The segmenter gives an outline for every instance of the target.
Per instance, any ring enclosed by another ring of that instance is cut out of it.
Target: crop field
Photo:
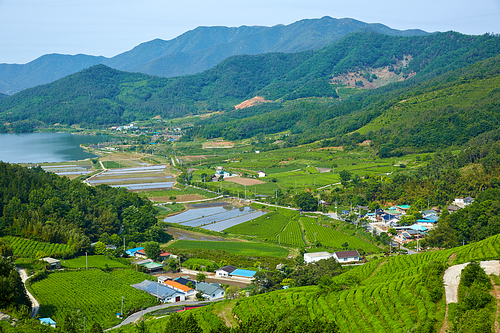
[[[66,271],[50,273],[46,278],[30,284],[30,290],[34,296],[41,304],[39,313],[40,317],[50,317],[57,322],[62,322],[66,315],[74,310],[79,310],[84,314],[89,328],[94,322],[98,322],[104,327],[110,327],[121,322],[115,315],[120,312],[122,296],[124,297],[124,314],[135,308],[148,307],[156,304],[156,299],[151,295],[133,288],[124,280],[98,269],[76,271]]]
[[[231,227],[225,230],[227,233],[238,234],[253,236],[261,239],[265,241],[270,240],[274,241],[277,234],[281,232],[285,226],[290,222],[290,218],[284,215],[279,212],[271,212],[266,215],[244,223]]]
[[[107,162],[102,162],[106,168],[111,168],[103,173],[91,178],[87,182],[92,185],[106,184],[112,187],[124,187],[130,190],[135,191],[161,189],[168,189],[172,187],[175,181],[170,175],[164,173],[165,165],[142,166],[138,167],[126,167],[120,166],[112,168],[112,166],[108,166],[104,163],[117,163],[113,161],[105,161]]]
[[[70,251],[70,247],[65,244],[46,243],[12,236],[6,236],[1,238],[9,242],[14,252],[14,256],[23,257],[28,257],[32,256],[34,258],[40,256],[56,256]]]
[[[342,232],[335,230],[329,223],[328,226],[323,226],[320,219],[302,216],[300,221],[306,233],[307,239],[311,242],[319,242],[324,246],[338,250],[342,250],[342,244],[346,242],[349,244],[348,249],[351,250],[355,250],[362,249],[367,252],[369,251],[378,252],[382,250],[377,246],[367,242],[357,237],[348,235]]]
[[[184,249],[221,250],[237,255],[256,256],[262,256],[285,257],[288,255],[289,251],[286,249],[281,247],[268,244],[251,242],[222,242],[201,241],[179,240],[169,245],[170,248],[178,249]]]
[[[252,236],[262,240],[297,247],[302,247],[319,242],[322,246],[330,248],[334,250],[343,250],[342,245],[346,242],[349,244],[348,249],[356,250],[361,249],[365,251],[379,252],[382,250],[375,245],[355,236],[352,236],[352,231],[346,229],[345,232],[338,230],[338,226],[332,224],[332,220],[323,216],[316,218],[302,216],[296,211],[284,209],[278,209],[277,211],[271,212],[266,215],[224,230],[228,233]],[[305,235],[301,232],[305,229]]]
[[[61,265],[66,268],[86,268],[84,267],[93,268],[125,268],[129,267],[127,265],[120,262],[119,261],[103,255],[93,255],[85,257],[81,256],[73,259],[63,260]]]

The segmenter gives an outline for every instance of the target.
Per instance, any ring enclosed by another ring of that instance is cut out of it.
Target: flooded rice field
[[[131,191],[138,191],[158,189],[170,189],[174,184],[174,180],[171,176],[164,173],[165,165],[151,165],[153,166],[130,167],[118,169],[109,169],[102,173],[86,181],[91,185],[96,186],[102,184],[106,184],[112,187],[123,187]]]
[[[266,213],[247,206],[239,208],[231,205],[223,205],[225,206],[220,206],[190,209],[180,214],[168,217],[164,219],[165,222],[176,223],[187,226],[196,227],[200,227],[208,230],[217,231],[221,231],[235,225],[246,222],[266,214]],[[196,206],[200,205],[191,205]]]

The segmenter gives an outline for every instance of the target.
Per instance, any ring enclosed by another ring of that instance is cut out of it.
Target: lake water
[[[80,146],[80,144],[105,142],[109,140],[109,136],[105,135],[74,135],[67,133],[24,133],[22,134],[0,133],[0,160],[9,163],[33,163],[70,161],[96,157],[95,155],[85,152]]]

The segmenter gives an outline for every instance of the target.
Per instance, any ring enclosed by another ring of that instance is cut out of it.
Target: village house
[[[257,170],[257,174],[259,178],[265,177],[266,176],[265,172],[259,170],[258,172]]]
[[[128,256],[133,257],[131,256],[135,256],[135,253],[140,250],[144,250],[144,247],[139,247],[135,248],[129,249],[124,252],[126,252]]]
[[[356,262],[360,260],[360,256],[358,252],[359,251],[353,250],[355,251],[347,251],[335,252],[334,251],[333,256],[339,263],[352,262]]]
[[[208,300],[223,298],[225,293],[224,289],[220,288],[220,284],[216,283],[209,284],[209,283],[204,282],[200,282],[199,284],[198,282],[196,287],[198,291],[202,293],[203,297]]]
[[[169,287],[179,292],[181,292],[185,294],[186,298],[190,297],[195,296],[196,293],[195,290],[180,283],[176,281],[168,280],[166,280],[162,283]]]
[[[461,208],[467,207],[466,206],[471,204],[474,200],[474,199],[469,196],[468,197],[462,198],[455,198],[453,202],[453,205],[455,205]]]
[[[157,282],[145,280],[143,282],[136,284],[131,285],[133,288],[144,291],[159,299],[164,303],[171,303],[183,301],[185,300],[185,295],[182,293]]]
[[[215,276],[218,277],[229,277],[230,274],[237,269],[236,267],[231,265],[227,265],[217,269],[215,272]]]

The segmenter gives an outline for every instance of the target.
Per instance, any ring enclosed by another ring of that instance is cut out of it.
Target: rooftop
[[[306,255],[311,258],[322,257],[327,256],[331,256],[331,253],[327,252],[315,252],[311,253],[307,253],[303,254]]]
[[[236,269],[230,274],[233,276],[237,275],[235,276],[249,277],[253,277],[256,273],[256,271],[240,269]]]
[[[355,251],[347,251],[335,252],[336,255],[338,259],[342,258],[347,258],[358,257],[360,256],[358,252],[359,251],[353,250]]]

